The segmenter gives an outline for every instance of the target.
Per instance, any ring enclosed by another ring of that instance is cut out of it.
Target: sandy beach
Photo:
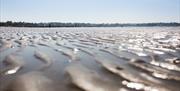
[[[0,27],[0,91],[179,91],[180,81],[180,27],[107,27],[103,27],[95,28],[97,27],[81,28],[36,28]]]

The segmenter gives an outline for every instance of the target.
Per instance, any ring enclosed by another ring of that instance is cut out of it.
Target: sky
[[[180,0],[0,0],[0,20],[3,21],[14,21],[35,22],[72,22],[91,23],[138,23],[159,22],[180,22]]]

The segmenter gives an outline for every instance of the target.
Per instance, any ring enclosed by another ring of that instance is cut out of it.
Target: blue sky
[[[180,22],[180,0],[0,0],[0,15],[1,21],[5,21],[10,20],[15,21],[36,22],[83,22],[88,23],[86,22],[93,23],[133,23],[154,22]]]

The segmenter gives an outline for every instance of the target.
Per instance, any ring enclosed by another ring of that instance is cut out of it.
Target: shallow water
[[[2,27],[0,29],[0,91],[133,91],[137,90],[152,91],[179,91],[180,87],[180,27],[126,27],[104,28],[24,28]],[[11,55],[11,59],[6,58]]]

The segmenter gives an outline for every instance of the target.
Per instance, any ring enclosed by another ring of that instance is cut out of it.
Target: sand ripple
[[[102,28],[24,28],[2,27],[0,29],[0,91],[71,91],[179,91],[180,81],[180,27],[146,27]]]

